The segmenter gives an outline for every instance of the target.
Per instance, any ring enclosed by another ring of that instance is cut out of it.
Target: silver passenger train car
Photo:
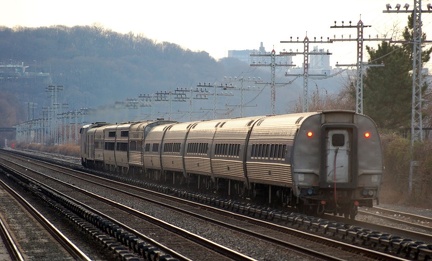
[[[380,137],[375,124],[369,117],[350,111],[328,111],[214,120],[179,123],[163,121],[155,121],[115,124],[98,123],[85,126],[81,129],[81,146],[82,162],[84,166],[108,171],[115,171],[124,175],[133,175],[137,178],[168,182],[177,185],[186,185],[190,188],[205,191],[216,191],[229,197],[250,198],[281,206],[292,205],[309,214],[333,213],[355,218],[358,206],[372,206],[374,201],[378,202],[383,167]]]

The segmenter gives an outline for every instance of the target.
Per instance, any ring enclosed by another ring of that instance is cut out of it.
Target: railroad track
[[[12,260],[16,260],[19,261],[24,260],[24,259],[21,253],[18,248],[17,244],[11,234],[10,230],[5,224],[1,218],[0,220],[0,235],[3,241],[3,243],[7,251],[8,255]],[[6,256],[3,256],[2,259],[6,259]]]
[[[15,165],[13,168],[15,171],[24,172],[27,177],[33,180],[32,182],[41,186],[40,182],[55,188],[56,192],[49,195],[74,209],[82,209],[82,216],[89,216],[91,220],[95,220],[105,226],[104,229],[111,230],[118,229],[112,233],[122,242],[131,241],[138,237],[163,251],[153,251],[155,256],[151,260],[164,257],[168,254],[172,257],[179,260],[255,260],[240,253],[182,229],[156,218],[104,197],[69,184],[43,174],[26,166]],[[151,234],[163,243],[158,242],[154,239],[148,237],[146,234]],[[130,242],[126,242],[128,246],[134,249],[136,246],[131,247]],[[50,194],[49,189],[43,193]],[[184,255],[179,252],[188,252]],[[175,247],[168,247],[164,245],[170,245]]]
[[[57,259],[61,257],[65,260],[91,260],[47,219],[28,202],[16,191],[0,179],[1,198],[3,217],[1,221],[1,230],[2,238],[12,260],[41,259],[47,258],[52,259]],[[12,227],[6,225],[6,220],[12,220],[16,222]]]
[[[103,185],[105,188],[117,191],[114,193],[123,193],[128,196],[144,201],[159,205],[164,204],[163,207],[172,209],[184,215],[216,224],[220,226],[228,227],[232,230],[242,233],[252,238],[263,240],[283,248],[304,252],[309,252],[308,256],[315,256],[321,259],[331,260],[355,258],[356,254],[363,258],[367,257],[384,260],[388,259],[394,260],[398,258],[393,255],[383,253],[353,245],[305,232],[259,220],[246,216],[237,214],[194,202],[188,201],[174,197],[170,197],[164,194],[160,194],[140,188],[120,183],[114,183],[110,180],[103,179],[83,173],[69,173],[70,177],[81,179],[89,187],[93,187],[97,185]],[[208,213],[207,215],[195,214],[200,211]],[[66,170],[62,170],[56,169],[56,172],[69,172]],[[288,242],[293,240],[298,244],[293,244]],[[320,253],[324,248],[328,253]],[[230,219],[231,224],[227,224],[227,219]],[[315,224],[316,229],[322,224]],[[79,181],[74,180],[69,182],[77,183]],[[300,244],[308,247],[301,247]],[[336,252],[339,256],[335,257]],[[211,211],[211,217],[208,215]],[[310,223],[312,228],[314,224]],[[164,203],[160,199],[163,198]],[[215,218],[216,215],[220,217]]]
[[[432,218],[415,214],[400,211],[379,207],[375,207],[371,208],[365,208],[359,211],[360,214],[374,216],[383,219],[402,224],[417,228],[428,233],[432,233]]]

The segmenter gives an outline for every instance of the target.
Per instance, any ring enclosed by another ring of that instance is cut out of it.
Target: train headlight
[[[368,193],[368,194],[371,198],[374,194],[374,191],[373,190],[369,190]]]
[[[313,132],[312,131],[308,131],[306,135],[307,135],[308,138],[312,138],[313,136]]]
[[[369,139],[371,137],[371,133],[369,132],[364,132],[364,138]]]
[[[313,189],[312,188],[308,188],[307,193],[308,195],[312,195],[313,193]]]
[[[362,191],[362,194],[365,198],[368,194],[368,191],[369,190],[365,189]]]

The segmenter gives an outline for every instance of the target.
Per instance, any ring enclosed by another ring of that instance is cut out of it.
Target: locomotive
[[[378,202],[383,167],[381,143],[376,124],[367,116],[350,111],[338,110],[325,111],[187,122],[178,122],[162,120],[131,122],[118,124],[98,123],[89,124],[81,128],[81,160],[84,167],[118,173],[140,179],[169,182],[174,185],[183,185],[196,190],[220,193],[231,198],[245,198],[283,207],[292,206],[307,214],[319,215],[325,213],[332,213],[354,219],[359,206],[373,207],[374,201]]]

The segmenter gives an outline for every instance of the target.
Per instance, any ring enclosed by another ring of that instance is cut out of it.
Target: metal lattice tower
[[[270,63],[271,69],[271,104],[272,114],[275,115],[276,113],[275,107],[276,101],[275,78],[276,59],[275,58],[275,50],[273,49],[271,53],[271,65]]]
[[[414,1],[413,20],[413,70],[412,83],[413,87],[412,94],[412,103],[411,134],[411,144],[412,146],[415,140],[423,141],[422,111],[422,88],[423,84],[422,73],[422,32],[421,9],[421,0],[416,0],[418,1]]]
[[[357,71],[356,92],[356,112],[362,114],[363,114],[363,44],[364,40],[363,33],[364,24],[360,19],[357,25],[357,34],[358,38],[357,45]]]
[[[383,65],[370,65],[363,62],[363,46],[365,41],[388,41],[392,39],[380,38],[377,37],[372,39],[371,38],[365,39],[364,36],[364,27],[372,27],[369,25],[364,25],[360,19],[357,25],[351,25],[351,20],[347,27],[342,20],[342,25],[336,25],[336,20],[334,25],[329,28],[341,28],[345,29],[352,28],[357,28],[357,37],[352,39],[350,35],[349,38],[343,38],[343,36],[340,38],[335,38],[331,40],[332,42],[341,41],[355,41],[357,44],[357,52],[356,64],[351,64],[347,65],[337,64],[337,66],[356,66],[356,112],[363,115],[363,82],[364,68],[366,67],[379,66]]]
[[[304,40],[304,54],[306,55],[303,55],[304,59],[304,63],[303,64],[304,68],[303,81],[303,106],[302,110],[303,112],[307,112],[309,107],[309,101],[308,96],[309,98],[308,92],[309,64],[309,40],[307,36],[306,36]]]
[[[422,43],[430,41],[423,41],[422,36],[422,26],[421,13],[424,12],[431,13],[432,7],[431,3],[427,5],[427,10],[422,10],[421,5],[421,0],[414,0],[414,5],[413,10],[408,10],[409,6],[406,3],[401,11],[401,4],[396,5],[394,10],[391,10],[392,8],[390,4],[385,5],[387,10],[382,11],[385,13],[411,13],[413,22],[412,56],[413,58],[412,65],[413,63],[412,72],[412,100],[411,123],[411,157],[408,186],[409,194],[412,194],[412,187],[414,172],[414,167],[418,166],[418,162],[414,158],[413,151],[414,143],[417,141],[423,141],[422,102],[422,88],[424,84],[422,74]],[[397,43],[401,41],[393,41]]]
[[[326,74],[309,74],[309,55],[332,55],[328,51],[325,53],[319,53],[309,52],[309,43],[331,43],[327,37],[327,41],[323,41],[321,36],[321,40],[316,40],[316,38],[312,41],[306,36],[303,41],[299,41],[297,37],[297,41],[291,39],[290,41],[280,41],[280,43],[303,43],[304,48],[302,52],[281,52],[281,54],[286,54],[295,55],[299,54],[303,55],[303,75],[294,74],[290,74],[286,73],[285,76],[303,76],[303,93],[302,112],[307,112],[309,109],[309,103],[308,84],[308,80],[310,76],[326,76]]]
[[[276,53],[274,49],[270,52],[272,53],[260,54],[250,54],[251,57],[270,57],[270,63],[265,63],[257,62],[259,63],[254,62],[249,65],[252,66],[270,66],[271,70],[271,79],[270,83],[271,87],[271,111],[272,115],[276,115],[275,103],[276,105],[276,85],[281,83],[276,83],[275,79],[276,79],[275,73],[276,69],[275,71],[276,66],[285,66],[287,67],[294,66],[294,64],[278,63],[276,61],[276,57],[287,56],[293,56],[293,54],[286,54],[288,53],[283,54],[282,52],[278,55],[276,55]]]
[[[413,146],[415,141],[423,141],[423,133],[422,110],[422,86],[424,85],[422,73],[422,44],[430,41],[422,41],[422,26],[421,13],[432,13],[432,4],[427,4],[427,10],[422,10],[421,5],[421,0],[413,0],[414,3],[413,10],[408,10],[409,5],[405,4],[401,10],[401,4],[397,4],[393,10],[390,4],[386,4],[386,10],[382,13],[405,13],[412,14],[413,25],[412,54],[413,59],[412,64],[413,64],[412,71],[412,101],[411,124],[411,147]],[[402,42],[400,41],[392,41],[395,42]]]

